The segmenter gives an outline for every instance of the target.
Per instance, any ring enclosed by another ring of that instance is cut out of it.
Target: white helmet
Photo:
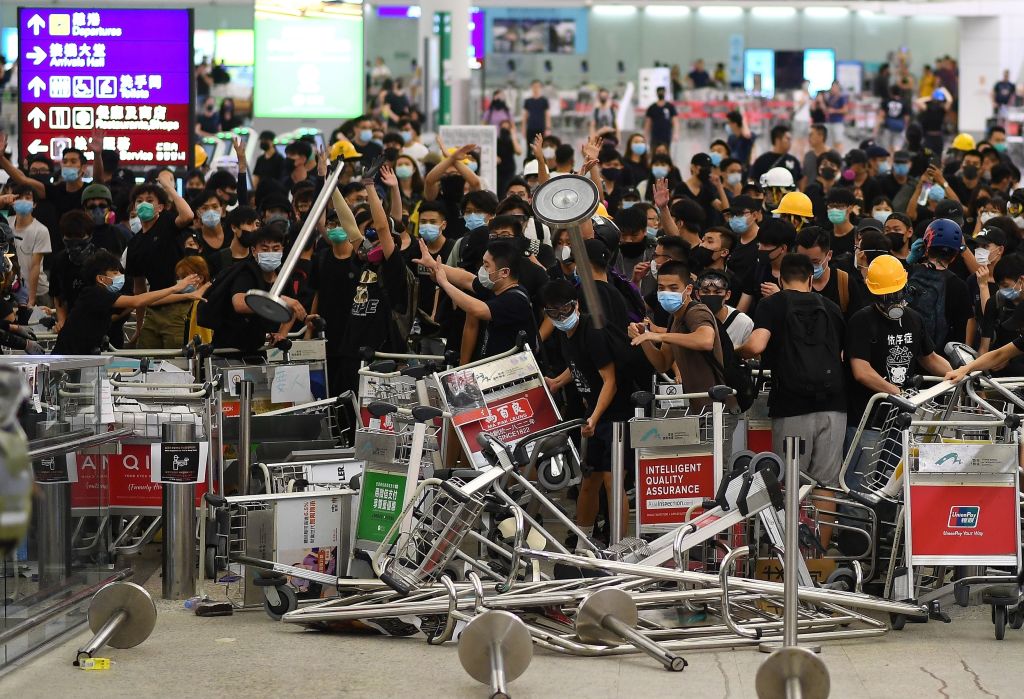
[[[784,167],[773,167],[761,176],[760,181],[761,188],[773,187],[794,188],[795,186],[793,176],[790,170]]]

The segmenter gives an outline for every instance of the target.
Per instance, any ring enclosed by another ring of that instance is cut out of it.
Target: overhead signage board
[[[192,10],[19,8],[20,78],[20,153],[60,159],[66,147],[87,151],[92,134],[102,132],[104,150],[117,150],[123,167],[141,168],[166,165],[186,167],[191,163],[190,148],[193,110],[192,49]]]

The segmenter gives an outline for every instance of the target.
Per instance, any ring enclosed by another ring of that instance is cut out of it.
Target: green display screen
[[[363,22],[361,14],[331,17],[301,18],[256,12],[255,24],[254,115],[259,118],[323,118],[340,119],[358,116],[363,112],[364,101],[363,54]]]

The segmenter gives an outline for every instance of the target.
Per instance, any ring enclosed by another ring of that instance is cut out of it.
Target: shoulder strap
[[[739,309],[734,309],[721,324],[721,328],[724,330],[727,330],[737,317],[739,313]]]
[[[849,274],[845,271],[841,269],[836,269],[837,273],[837,280],[839,303],[841,311],[846,314],[849,304]]]

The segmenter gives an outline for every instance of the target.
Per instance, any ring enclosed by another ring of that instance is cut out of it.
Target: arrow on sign
[[[47,58],[47,54],[40,46],[35,46],[32,51],[27,54],[27,58],[31,58],[36,66],[40,65]]]
[[[42,144],[41,140],[37,138],[27,147],[28,152],[32,155],[42,153],[47,151],[47,147]]]
[[[38,36],[40,31],[45,25],[45,21],[37,14],[30,18],[27,24],[28,28],[33,29],[33,36]]]
[[[41,91],[45,89],[46,84],[39,76],[35,76],[28,84],[28,90],[34,93],[34,97],[38,98]]]
[[[46,120],[45,114],[39,107],[35,107],[27,116],[27,120],[33,123],[33,128],[38,128],[40,123]]]

